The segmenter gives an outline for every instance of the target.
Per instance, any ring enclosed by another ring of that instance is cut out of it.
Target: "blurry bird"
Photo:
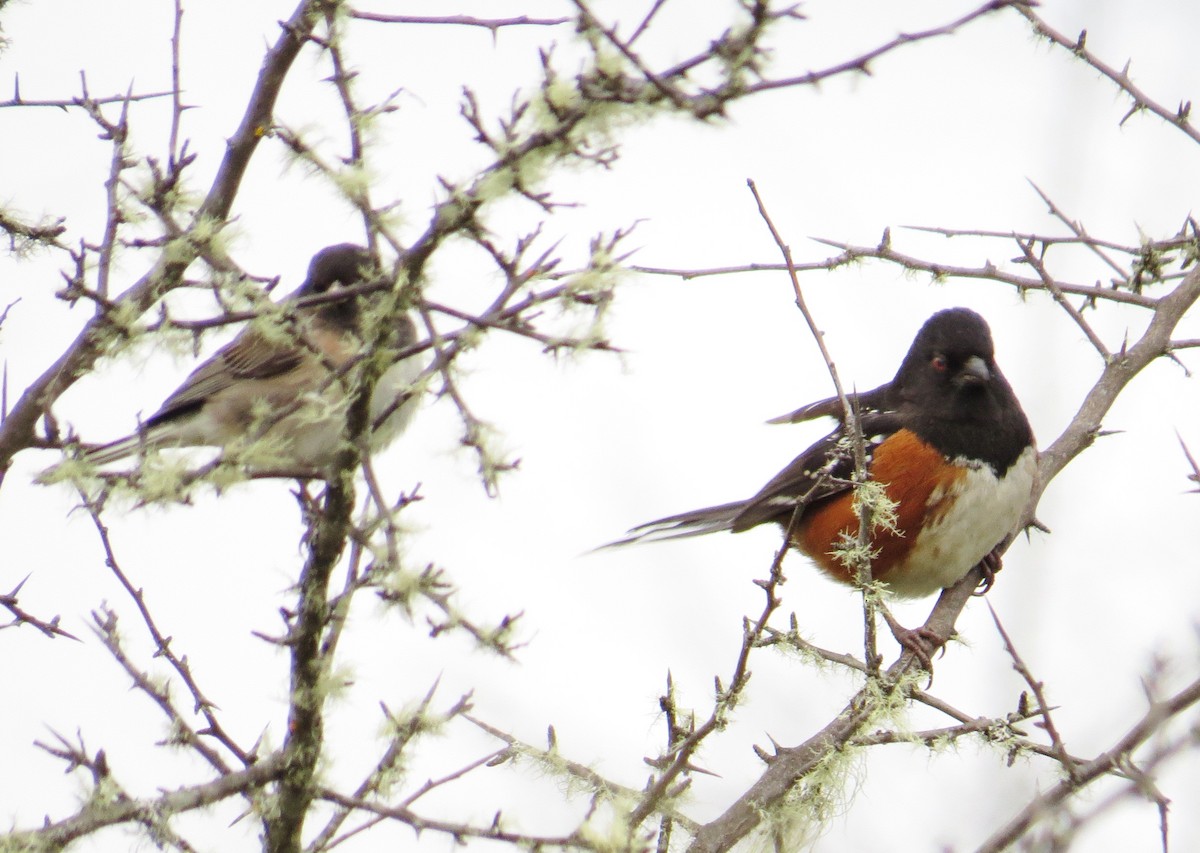
[[[873,529],[871,574],[899,598],[923,597],[953,585],[982,561],[989,575],[1000,566],[995,548],[1017,529],[1036,482],[1037,456],[1031,427],[1015,395],[996,364],[990,329],[980,315],[963,307],[937,312],[922,326],[892,382],[852,397],[866,445],[868,479],[879,483],[894,509],[894,522]],[[843,555],[859,538],[859,522],[854,499],[854,450],[844,422],[829,435],[808,448],[749,499],[669,516],[631,529],[629,536],[613,545],[687,537],[721,531],[740,532],[765,523],[778,523],[790,536],[790,545],[812,559],[828,575],[849,585],[855,582],[854,571]],[[842,417],[840,402],[835,398],[812,403],[774,422],[795,422],[822,416]]]
[[[285,468],[316,470],[332,464],[344,434],[346,391],[339,374],[357,357],[368,356],[361,336],[375,293],[296,307],[291,316],[271,325],[255,322],[191,373],[185,381],[133,435],[85,451],[85,459],[99,465],[160,448],[190,446],[246,446],[263,439]],[[411,418],[417,402],[412,385],[423,367],[418,357],[394,361],[379,378],[370,403],[371,445],[376,450],[395,438]],[[350,243],[323,248],[312,259],[305,282],[284,300],[285,304],[369,282],[381,276],[368,250]],[[388,357],[397,356],[416,341],[416,331],[411,317],[402,314],[383,338]]]

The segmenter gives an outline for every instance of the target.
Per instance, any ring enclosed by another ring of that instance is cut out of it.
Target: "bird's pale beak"
[[[991,373],[986,363],[980,356],[972,356],[965,362],[955,378],[956,384],[966,386],[986,383],[991,379]]]

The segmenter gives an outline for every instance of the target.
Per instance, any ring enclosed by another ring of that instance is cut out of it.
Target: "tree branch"
[[[178,788],[155,798],[143,799],[120,797],[110,800],[91,801],[72,817],[49,823],[35,830],[19,830],[3,836],[5,844],[16,850],[61,850],[70,843],[104,828],[142,820],[144,815],[152,814],[163,820],[174,815],[206,807],[230,798],[258,790],[278,778],[283,768],[282,755],[275,753],[244,769],[219,776],[211,782]]]
[[[1074,774],[1031,802],[1007,824],[995,833],[977,849],[977,853],[998,853],[1008,848],[1030,830],[1040,818],[1054,813],[1055,808],[1096,780],[1115,770],[1123,768],[1131,762],[1133,752],[1148,740],[1161,732],[1163,724],[1200,701],[1200,680],[1196,680],[1167,700],[1152,703],[1146,714],[1108,750],[1091,761],[1076,766]]]

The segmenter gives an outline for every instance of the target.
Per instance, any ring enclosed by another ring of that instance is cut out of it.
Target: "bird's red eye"
[[[933,369],[938,372],[945,372],[948,368],[948,361],[943,355],[937,354],[931,358],[930,364]]]

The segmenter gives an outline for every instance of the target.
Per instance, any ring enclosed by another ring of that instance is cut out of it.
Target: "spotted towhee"
[[[382,277],[368,250],[350,243],[324,248],[312,258],[305,282],[283,302],[295,308],[275,318],[260,318],[190,374],[181,386],[131,436],[87,450],[84,458],[99,465],[158,448],[188,446],[230,446],[265,439],[282,466],[310,470],[331,464],[344,429],[346,393],[341,375],[354,359],[374,355],[366,351],[361,329],[377,294],[348,295],[346,299],[322,300],[311,299]],[[411,318],[402,314],[385,333],[380,349],[395,362],[380,376],[371,401],[372,447],[378,447],[395,437],[406,425],[416,404],[411,384],[422,370],[418,358],[394,359],[415,342],[416,332]]]
[[[922,326],[893,381],[868,392],[852,396],[865,442],[868,480],[878,482],[894,507],[894,523],[877,525],[872,533],[872,575],[898,597],[922,597],[954,584],[979,562],[995,563],[991,553],[1018,527],[1035,482],[1037,454],[1030,425],[1011,388],[996,365],[990,329],[979,315],[963,307],[937,312]],[[860,536],[852,478],[855,464],[853,443],[844,424],[806,450],[749,499],[671,516],[636,527],[619,544],[677,538],[727,530],[738,532],[772,521],[791,531],[791,544],[837,581],[854,583],[854,572],[842,555]],[[775,421],[799,421],[826,415],[841,416],[841,403],[835,397],[812,404]]]

